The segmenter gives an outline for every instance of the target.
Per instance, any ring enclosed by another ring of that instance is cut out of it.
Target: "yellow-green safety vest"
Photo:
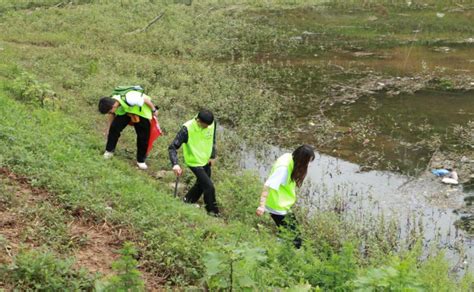
[[[279,157],[272,167],[270,175],[274,173],[276,169],[283,166],[287,168],[287,181],[283,184],[281,184],[278,190],[270,189],[266,203],[266,206],[276,211],[287,211],[293,206],[296,201],[296,182],[291,179],[291,175],[293,171],[294,165],[294,161],[291,153],[286,153]]]
[[[134,114],[147,119],[151,120],[152,118],[152,111],[149,107],[148,105],[144,104],[141,107],[137,105],[131,106],[130,106],[126,103],[125,99],[122,99],[120,95],[115,95],[111,97],[116,100],[120,103],[120,105],[115,112],[115,114],[119,116],[124,115],[130,113],[130,114]],[[148,97],[149,98],[148,96],[143,94],[144,97]]]
[[[207,165],[211,156],[212,152],[214,139],[215,129],[215,124],[214,122],[206,128],[201,128],[197,122],[195,118],[186,122],[183,126],[187,128],[188,134],[188,141],[183,146],[184,161],[186,165],[192,167],[203,166]]]

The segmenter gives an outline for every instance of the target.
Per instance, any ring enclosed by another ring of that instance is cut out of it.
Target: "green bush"
[[[255,290],[265,288],[265,282],[259,270],[260,263],[265,262],[267,258],[263,249],[258,247],[250,247],[245,244],[232,244],[222,246],[220,250],[206,253],[203,260],[206,267],[204,281],[209,289],[214,290],[218,290],[222,289],[229,290]]]
[[[14,262],[8,266],[2,266],[0,270],[0,276],[7,283],[11,285],[16,289],[21,290],[50,291],[66,291],[64,290],[75,291],[79,290],[88,291],[93,291],[94,277],[84,270],[77,270],[73,268],[73,262],[70,260],[57,259],[51,252],[44,252],[37,250],[31,250],[29,251],[22,251],[14,258]]]
[[[55,102],[55,93],[48,84],[42,83],[37,80],[32,74],[23,71],[13,80],[9,88],[17,99],[22,102],[38,105],[49,108],[54,108]]]
[[[96,284],[96,290],[101,291],[130,291],[128,292],[144,291],[144,282],[141,278],[141,275],[137,268],[138,262],[135,258],[138,252],[135,248],[132,243],[126,242],[123,247],[119,252],[121,256],[118,260],[112,263],[112,268],[115,274],[110,277],[105,283],[100,283],[100,282]]]
[[[223,216],[229,220],[234,220],[246,223],[253,226],[262,221],[255,214],[256,209],[261,190],[261,184],[255,176],[249,173],[242,173],[244,174],[237,173],[233,175],[228,173],[220,179],[216,180],[216,187],[221,190],[218,195],[218,199],[222,204],[222,210]]]
[[[467,273],[460,281],[455,281],[450,275],[449,265],[445,258],[444,253],[440,252],[422,261],[420,260],[421,248],[421,244],[417,243],[414,249],[403,256],[390,257],[390,260],[387,265],[377,268],[370,268],[363,274],[353,281],[353,286],[356,291],[470,291],[474,282],[471,274]]]
[[[393,267],[389,266],[385,267],[373,269],[367,272],[366,276],[358,278],[355,282],[355,290],[358,291],[425,291],[421,285],[417,280],[417,276],[414,272],[408,273],[404,273],[399,270],[399,266]]]

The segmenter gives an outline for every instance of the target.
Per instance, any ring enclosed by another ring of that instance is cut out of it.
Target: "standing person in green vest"
[[[297,148],[291,153],[286,153],[279,157],[272,167],[270,175],[264,184],[263,190],[261,194],[259,206],[256,211],[257,216],[262,216],[266,210],[270,215],[278,227],[283,227],[291,230],[297,233],[296,228],[296,221],[294,215],[290,213],[290,209],[296,201],[296,187],[301,187],[306,176],[309,163],[314,160],[315,156],[313,148],[308,145],[302,145]],[[294,240],[295,247],[300,248],[301,244],[301,239],[298,233]]]
[[[150,121],[153,115],[157,115],[158,108],[152,103],[149,97],[141,92],[132,90],[126,93],[123,97],[119,95],[114,95],[111,97],[102,97],[99,102],[99,112],[103,114],[110,114],[108,136],[106,145],[106,149],[103,155],[106,160],[113,156],[117,143],[122,131],[128,124],[132,123],[135,129],[137,136],[137,152],[136,156],[138,169],[146,170],[149,166],[145,163],[150,131]]]
[[[183,145],[184,162],[190,169],[197,178],[196,182],[183,199],[187,203],[196,203],[203,193],[204,197],[205,207],[208,213],[215,216],[219,214],[215,196],[215,189],[211,177],[211,166],[214,165],[216,157],[216,125],[212,111],[204,109],[200,111],[196,117],[186,122],[182,127],[168,148],[173,171],[177,176],[181,176],[183,171],[178,163],[177,150]]]

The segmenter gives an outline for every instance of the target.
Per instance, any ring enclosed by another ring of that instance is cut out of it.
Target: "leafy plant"
[[[105,285],[103,284],[96,285],[96,290],[109,291],[144,291],[144,282],[141,277],[141,273],[137,270],[138,262],[134,257],[138,256],[137,255],[137,251],[131,242],[126,242],[123,247],[120,251],[121,257],[116,261],[112,264],[112,268],[116,274],[110,277],[110,279],[106,280]],[[99,288],[103,286],[106,287]]]
[[[9,88],[14,93],[18,100],[23,102],[30,103],[46,107],[54,107],[55,97],[55,93],[48,84],[39,82],[33,75],[25,71],[21,71],[17,77],[13,81]]]
[[[235,289],[239,290],[263,288],[259,284],[259,280],[261,276],[258,269],[260,264],[266,261],[267,257],[263,249],[256,247],[250,247],[245,244],[236,245],[231,244],[222,246],[222,249],[218,251],[207,252],[204,258],[204,263],[206,268],[204,280],[211,290],[218,289],[228,289],[231,291]]]
[[[35,250],[29,251],[22,251],[14,258],[14,263],[8,266],[3,265],[0,269],[0,278],[5,279],[7,283],[13,285],[15,289],[24,290],[47,291],[56,291],[75,290],[92,291],[94,279],[94,277],[84,270],[77,270],[73,268],[73,262],[70,260],[57,259],[51,252],[44,252]]]
[[[439,82],[439,87],[444,90],[452,90],[454,86],[453,87],[453,82],[451,80],[445,79],[441,79]]]
[[[438,254],[434,254],[434,256],[431,256],[424,261],[419,269],[419,279],[424,285],[428,291],[454,291],[457,289],[455,282],[449,277],[450,273],[449,263],[445,260],[445,256],[443,252],[439,252]]]
[[[358,277],[354,282],[355,291],[376,291],[380,290],[389,291],[425,291],[423,285],[419,280],[419,276],[416,265],[416,260],[413,256],[409,256],[401,261],[399,258],[393,258],[390,265],[377,268],[373,268],[368,270],[365,275]]]

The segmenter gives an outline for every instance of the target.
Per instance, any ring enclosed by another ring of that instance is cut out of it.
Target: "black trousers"
[[[279,229],[281,227],[291,231],[295,236],[293,240],[293,243],[295,247],[299,249],[302,245],[302,241],[300,233],[297,227],[297,222],[295,217],[293,213],[290,213],[286,215],[281,215],[271,214],[270,212],[271,218],[272,218]]]
[[[140,121],[134,124],[135,131],[137,135],[137,139],[136,144],[137,148],[137,152],[136,156],[137,162],[145,162],[146,157],[146,153],[148,145],[150,130],[150,120],[140,117]],[[113,152],[115,149],[119,138],[123,129],[127,126],[131,119],[128,115],[121,115],[115,117],[110,127],[106,147],[106,151]]]
[[[211,167],[208,163],[206,166],[200,167],[190,167],[191,171],[193,172],[197,179],[193,186],[186,195],[183,200],[187,203],[194,203],[198,201],[202,194],[204,194],[205,207],[208,213],[219,214],[215,196],[215,189],[213,183],[211,179]]]

